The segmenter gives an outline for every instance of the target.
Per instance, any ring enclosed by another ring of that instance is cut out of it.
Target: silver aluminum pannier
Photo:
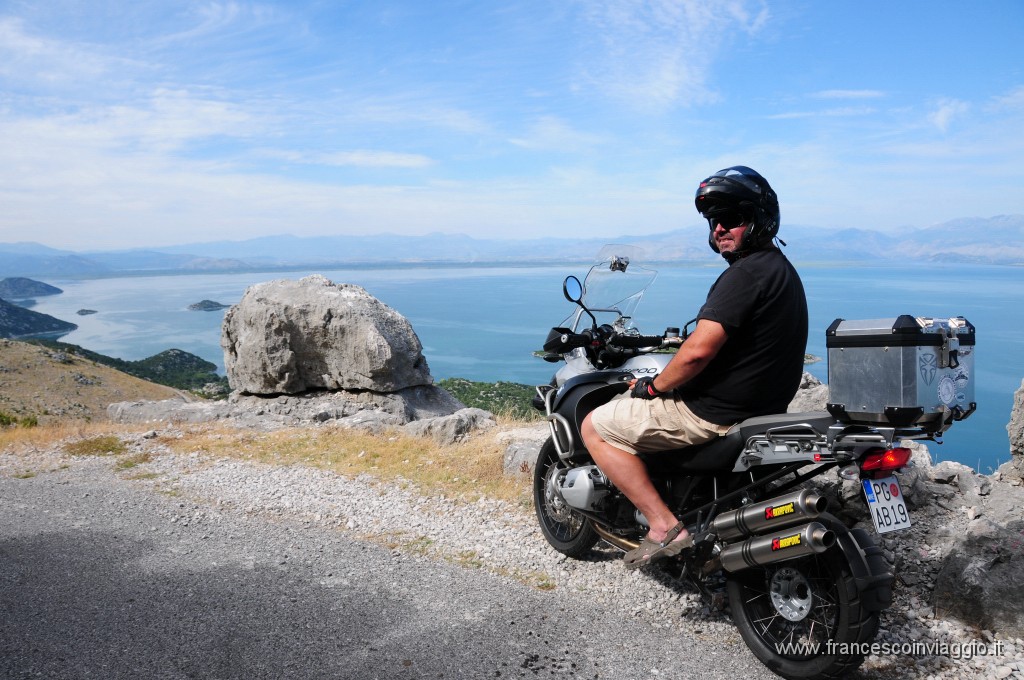
[[[893,319],[852,320],[836,319],[826,331],[830,413],[843,423],[885,424],[897,427],[917,427],[936,432],[945,431],[954,420],[963,420],[975,410],[973,373],[974,363],[975,327],[962,317],[939,319],[903,315]]]

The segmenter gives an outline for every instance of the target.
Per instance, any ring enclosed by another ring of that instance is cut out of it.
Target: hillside
[[[7,300],[15,300],[59,294],[63,292],[60,288],[24,277],[10,277],[0,280],[0,298]]]
[[[93,421],[106,419],[106,408],[111,402],[167,399],[182,396],[177,390],[140,379],[79,356],[33,344],[9,340],[0,340],[0,412],[16,418],[34,417],[42,424],[80,420]]]
[[[0,298],[0,338],[14,338],[32,336],[43,336],[58,337],[79,328],[76,324],[70,323],[51,316],[20,307]]]
[[[107,356],[72,344],[44,339],[30,339],[25,342],[39,345],[70,356],[78,356],[139,378],[170,387],[185,390],[201,390],[211,383],[223,386],[223,391],[227,392],[227,378],[216,374],[216,365],[197,356],[179,349],[169,349],[142,360],[130,361]]]

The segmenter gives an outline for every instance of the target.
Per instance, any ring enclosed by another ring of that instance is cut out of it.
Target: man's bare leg
[[[618,448],[602,439],[593,426],[589,414],[583,421],[581,432],[585,444],[595,462],[601,470],[633,503],[647,519],[650,527],[647,537],[656,542],[663,541],[668,531],[674,527],[679,521],[661,498],[651,481],[645,464],[633,454]],[[683,529],[676,541],[686,537],[688,533]]]

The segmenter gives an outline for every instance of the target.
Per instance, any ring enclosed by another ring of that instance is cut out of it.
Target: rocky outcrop
[[[161,422],[170,423],[196,423],[222,421],[234,426],[262,430],[315,425],[331,426],[377,433],[389,430],[400,431],[413,436],[427,436],[442,444],[455,443],[474,430],[492,427],[496,424],[491,414],[483,410],[466,408],[444,390],[422,385],[390,394],[378,394],[367,392],[314,392],[298,395],[283,395],[267,397],[234,393],[226,400],[213,402],[203,401],[166,400],[157,402],[122,402],[109,405],[108,416],[114,422],[141,424]]]
[[[223,323],[221,344],[225,355],[225,369],[232,388],[240,393],[260,395],[296,394],[318,389],[385,392],[395,392],[412,387],[432,385],[432,381],[420,341],[406,319],[359,287],[351,284],[336,284],[319,274],[296,281],[280,280],[254,285],[246,291],[241,301],[227,312]]]
[[[1010,421],[1007,426],[1010,448],[1010,461],[1000,466],[998,472],[1002,479],[1020,484],[1024,479],[1024,380],[1022,380],[1021,386],[1015,393],[1010,416]]]
[[[943,559],[936,578],[933,603],[940,614],[953,617],[976,627],[1016,637],[1024,637],[1024,590],[1020,587],[1024,579],[1024,521],[1019,513],[1024,500],[1024,492],[1021,488],[1000,483],[995,485],[983,508],[975,506],[968,510],[971,519],[963,536],[956,539]]]
[[[540,449],[550,435],[550,428],[545,422],[531,427],[516,428],[499,434],[498,441],[505,446],[505,452],[503,458],[503,470],[505,475],[528,477],[532,476],[535,465]]]

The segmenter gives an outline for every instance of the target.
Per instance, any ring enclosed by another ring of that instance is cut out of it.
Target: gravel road
[[[514,573],[486,557],[507,542],[503,535],[473,537],[478,550],[427,542],[426,516],[437,522],[435,511],[409,495],[315,471],[200,460],[167,454],[151,465],[160,475],[154,480],[127,479],[105,458],[51,460],[49,470],[24,479],[15,474],[27,461],[0,454],[0,676],[7,678],[476,678],[521,677],[642,678],[659,677],[774,678],[749,654],[731,626],[718,615],[703,618],[695,601],[650,577],[624,573],[611,553],[588,562],[565,563],[549,555],[543,562],[554,566],[543,590],[523,581],[542,564]],[[361,514],[378,504],[403,511],[419,503],[417,540],[400,541],[388,526]],[[648,596],[624,597],[616,590],[634,579],[648,579],[648,590],[669,599],[668,620],[661,620]],[[472,523],[495,509],[478,503],[466,510]],[[591,594],[568,584],[592,578],[598,583]],[[622,576],[622,583],[609,585],[607,574]],[[333,507],[319,507],[321,497],[332,499]],[[540,549],[537,536],[527,542]],[[508,517],[497,525],[507,531]]]
[[[541,537],[531,508],[483,497],[469,501],[419,494],[411,484],[384,484],[368,476],[352,478],[302,466],[277,466],[172,452],[159,441],[176,432],[121,434],[130,455],[146,453],[150,462],[119,472],[114,457],[69,457],[56,448],[28,453],[0,452],[0,678],[506,678],[510,677],[759,679],[775,677],[750,654],[726,614],[708,609],[697,595],[660,572],[625,572],[616,551],[596,549],[586,561],[570,560],[552,550]],[[955,659],[937,655],[869,657],[857,678],[1024,678],[1024,642],[1017,640],[998,658]],[[926,639],[935,632],[971,639],[948,622],[934,620],[924,604],[904,595],[883,617],[879,640]]]

